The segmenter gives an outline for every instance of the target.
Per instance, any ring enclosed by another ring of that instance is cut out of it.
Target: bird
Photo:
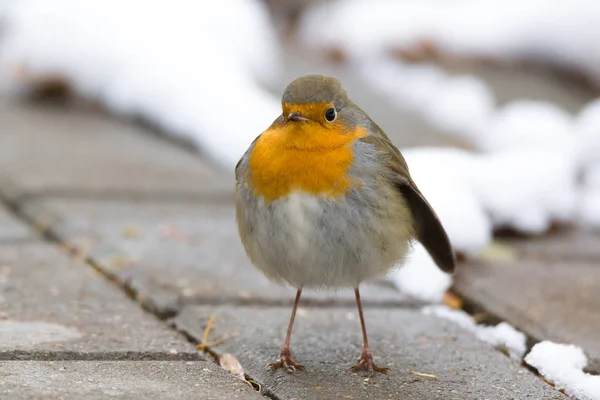
[[[284,368],[288,373],[305,368],[291,357],[290,342],[296,312],[303,290],[351,288],[354,292],[362,332],[363,350],[352,370],[385,373],[390,369],[375,364],[369,344],[359,289],[361,283],[381,277],[397,264],[405,260],[415,240],[424,246],[438,267],[444,272],[453,273],[455,269],[455,256],[448,236],[438,216],[412,179],[405,159],[381,128],[356,104],[350,99],[340,80],[333,76],[308,75],[298,77],[288,84],[282,95],[282,113],[252,142],[235,167],[235,201],[237,228],[246,253],[252,264],[270,280],[297,288],[285,340],[278,361],[268,365],[270,369]]]

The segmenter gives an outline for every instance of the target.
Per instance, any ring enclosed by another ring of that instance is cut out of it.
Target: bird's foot
[[[354,371],[359,371],[364,370],[371,374],[374,372],[372,371],[383,373],[387,373],[390,369],[386,367],[379,367],[374,363],[372,354],[371,354],[370,350],[364,350],[356,365],[351,368]]]
[[[295,362],[291,357],[291,353],[289,349],[283,349],[281,352],[279,361],[268,365],[267,369],[274,369],[283,368],[287,373],[292,373],[296,370],[304,370],[305,367],[301,364]]]

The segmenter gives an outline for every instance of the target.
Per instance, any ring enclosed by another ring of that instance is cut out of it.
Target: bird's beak
[[[292,112],[294,113],[290,113],[287,117],[287,119],[291,121],[302,122],[308,122],[308,118],[304,117],[300,112]]]

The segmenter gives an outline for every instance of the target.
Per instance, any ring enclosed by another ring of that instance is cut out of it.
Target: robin
[[[386,135],[361,108],[351,101],[339,80],[333,77],[311,75],[295,79],[285,89],[282,99],[282,112],[267,130],[255,139],[236,166],[236,214],[239,233],[246,252],[253,264],[271,280],[292,285],[297,291],[285,340],[278,362],[269,365],[270,369],[283,368],[289,372],[305,368],[291,358],[290,340],[296,312],[304,288],[353,288],[363,335],[363,351],[353,370],[387,372],[388,368],[376,366],[369,346],[359,291],[359,284],[383,275],[406,256],[414,239],[422,243],[440,269],[451,274],[455,268],[455,260],[449,239],[437,215],[411,178],[406,161]]]

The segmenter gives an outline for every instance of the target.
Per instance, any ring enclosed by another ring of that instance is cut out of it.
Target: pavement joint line
[[[57,189],[51,190],[34,191],[23,193],[11,193],[7,196],[12,202],[21,204],[31,200],[47,199],[58,198],[62,199],[83,200],[120,201],[142,201],[150,203],[170,203],[193,204],[221,204],[225,201],[229,201],[233,205],[233,189],[231,192],[223,191],[216,193],[212,192],[194,194],[194,193],[179,192],[163,193],[148,191],[131,191],[115,190],[98,192],[87,190],[78,191],[69,189],[68,190]],[[5,182],[1,178],[0,182]]]
[[[191,353],[175,354],[157,352],[123,351],[99,352],[83,353],[76,351],[35,351],[13,350],[11,351],[4,351],[0,352],[0,361],[174,361],[207,361],[198,354]]]
[[[253,389],[257,391],[262,395],[273,400],[284,400],[277,396],[271,391],[269,389],[261,390],[266,387],[265,384],[257,380],[250,375],[249,375],[244,371],[245,380],[251,385]],[[174,321],[169,321],[168,326],[185,337],[188,341],[196,347],[202,343],[193,335],[184,329],[178,328]],[[216,364],[220,366],[219,359],[220,361],[220,356],[218,352],[213,351],[209,345],[204,345],[200,351]]]
[[[39,238],[37,237],[28,237],[24,238],[10,238],[0,239],[0,246],[20,245],[25,244],[31,244],[39,242]]]
[[[250,307],[290,308],[293,304],[293,299],[291,296],[289,300],[273,300],[258,298],[248,299],[231,297],[215,299],[199,297],[190,297],[182,299],[181,306],[219,306],[226,305]],[[412,303],[399,301],[397,302],[391,300],[385,301],[369,300],[365,299],[363,302],[363,308],[398,309],[417,310],[429,304],[417,302]],[[321,308],[356,308],[356,304],[354,300],[334,300],[326,301],[308,298],[301,300],[300,307]]]

